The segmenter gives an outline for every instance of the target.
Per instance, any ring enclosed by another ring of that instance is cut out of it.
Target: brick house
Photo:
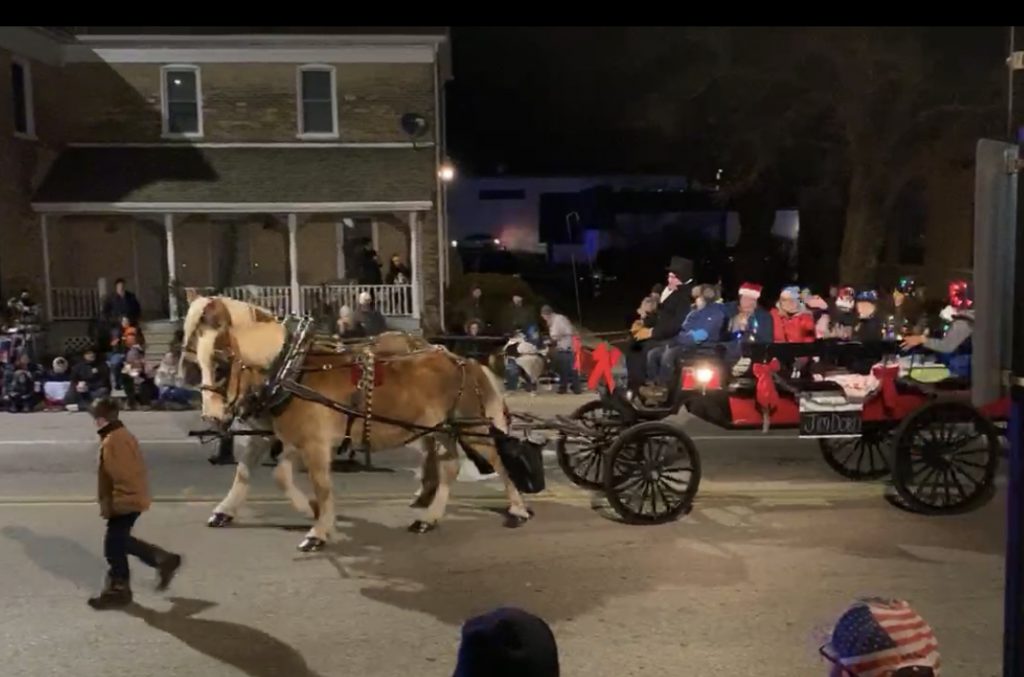
[[[178,318],[185,295],[215,289],[240,298],[254,298],[280,312],[316,312],[326,299],[352,304],[367,280],[359,278],[360,244],[371,241],[385,267],[392,253],[413,264],[410,283],[369,288],[394,327],[433,330],[441,325],[446,234],[438,199],[444,128],[441,89],[448,76],[446,29],[344,29],[344,33],[312,34],[299,30],[265,35],[232,28],[206,29],[206,34],[174,34],[174,29],[71,29],[0,27],[0,89],[11,103],[0,107],[0,285],[5,299],[24,286],[45,302],[47,317],[55,323],[95,318],[103,289],[122,276],[139,296],[146,319]]]

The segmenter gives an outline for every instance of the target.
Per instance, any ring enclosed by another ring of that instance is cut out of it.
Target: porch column
[[[54,317],[54,311],[53,307],[54,301],[52,290],[51,269],[48,230],[48,215],[44,213],[40,217],[40,227],[44,281],[44,291],[46,300],[45,304],[46,310],[46,317],[48,321],[52,321]]]
[[[139,266],[137,232],[138,220],[133,216],[130,225],[130,230],[132,254],[133,287],[137,295],[141,293],[140,287]]]
[[[410,239],[410,258],[412,297],[412,317],[418,320],[421,316],[421,274],[420,239],[418,212],[410,212],[409,217]]]
[[[297,235],[298,220],[296,213],[290,213],[287,218],[288,230],[288,235],[291,303],[291,313],[295,315],[300,315],[304,313],[301,307],[301,297],[298,274]]]
[[[168,271],[168,284],[169,312],[171,321],[179,319],[179,313],[177,293],[176,260],[174,232],[174,215],[167,212],[164,216],[164,225],[166,240],[166,247]]]
[[[340,220],[335,222],[335,238],[336,260],[336,278],[340,281],[344,280],[346,273],[344,244],[345,236],[345,223]]]

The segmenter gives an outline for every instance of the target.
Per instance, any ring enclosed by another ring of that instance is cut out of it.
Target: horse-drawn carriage
[[[685,409],[698,418],[724,428],[739,430],[795,429],[801,439],[816,439],[827,464],[841,475],[854,480],[876,480],[891,474],[898,499],[909,510],[936,515],[974,508],[991,493],[1002,447],[997,422],[1006,420],[1009,404],[1007,397],[974,408],[964,383],[951,379],[929,384],[910,379],[905,363],[894,359],[895,345],[823,342],[815,344],[746,344],[743,348],[744,357],[737,366],[728,365],[722,345],[698,350],[685,357],[667,402],[651,407],[638,396],[620,391],[603,390],[601,399],[585,404],[573,416],[591,432],[585,436],[560,438],[557,450],[560,466],[577,485],[604,491],[614,510],[631,522],[656,523],[671,521],[688,510],[698,490],[702,467],[696,446],[682,427],[665,419]],[[843,364],[878,362],[869,375],[851,373]],[[830,369],[808,369],[808,364],[830,365]]]

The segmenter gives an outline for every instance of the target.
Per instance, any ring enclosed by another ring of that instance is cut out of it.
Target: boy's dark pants
[[[141,513],[133,512],[108,518],[104,544],[104,554],[109,566],[109,579],[116,581],[128,582],[130,577],[129,567],[127,557],[130,553],[149,566],[154,568],[158,566],[160,557],[167,554],[162,549],[133,537],[130,532]]]

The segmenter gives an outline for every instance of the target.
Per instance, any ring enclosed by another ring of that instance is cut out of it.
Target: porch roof
[[[33,207],[40,212],[153,211],[306,211],[381,211],[430,208],[435,182],[434,151],[408,148],[269,147],[184,147],[73,147],[62,151],[33,197]]]

